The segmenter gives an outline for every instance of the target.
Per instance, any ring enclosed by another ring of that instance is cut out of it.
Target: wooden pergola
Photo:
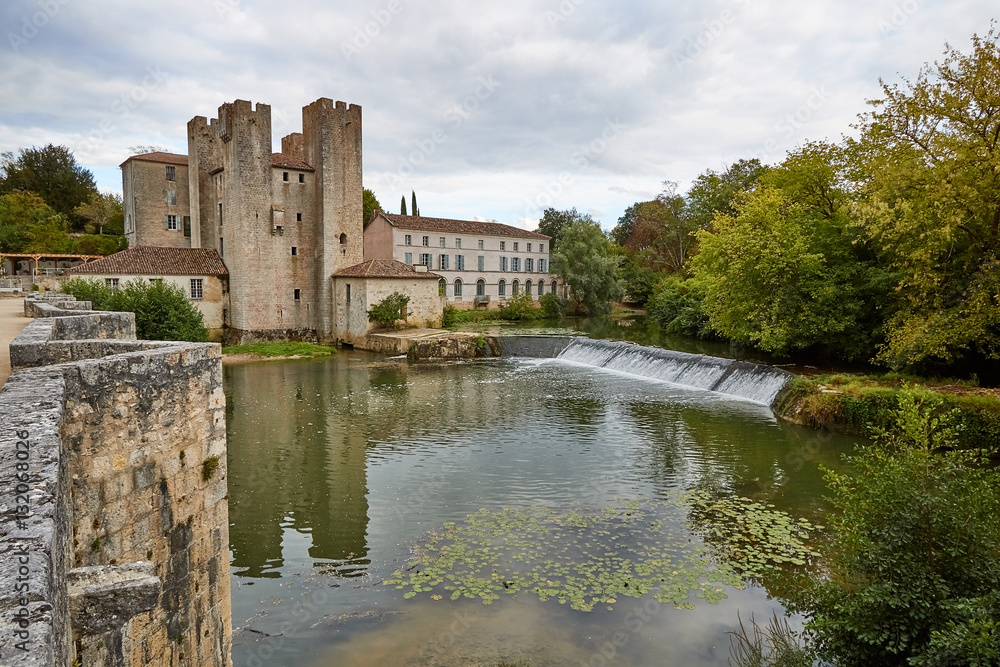
[[[39,262],[53,260],[57,263],[60,261],[65,261],[82,260],[83,263],[87,263],[104,258],[100,255],[67,254],[51,253],[0,253],[0,270],[2,270],[4,261],[8,259],[11,260],[12,268],[12,276],[17,276],[16,262],[25,260],[29,260],[29,272],[27,275],[33,278],[37,275]]]

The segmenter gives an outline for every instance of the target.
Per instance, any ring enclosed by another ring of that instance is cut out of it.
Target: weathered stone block
[[[155,574],[155,566],[151,563],[140,562],[119,566],[103,566],[79,568],[70,571],[67,576],[72,626],[74,630],[86,635],[95,635],[119,629],[134,616],[154,609],[158,601],[162,586],[160,579]]]

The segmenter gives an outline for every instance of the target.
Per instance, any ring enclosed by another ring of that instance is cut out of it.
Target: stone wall
[[[230,665],[231,622],[229,589],[225,417],[219,345],[136,341],[131,313],[87,313],[83,314],[34,301],[25,308],[49,315],[30,324],[11,346],[13,374],[0,392],[4,428],[0,450],[0,501],[3,538],[0,543],[0,615],[23,635],[0,634],[0,658],[4,665],[70,665],[75,658],[85,665]]]

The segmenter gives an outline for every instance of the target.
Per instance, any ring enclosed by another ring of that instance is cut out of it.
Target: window
[[[538,269],[540,273],[545,273],[546,271],[546,260],[544,259],[539,259],[538,262]]]
[[[176,168],[173,166],[166,166],[165,170],[166,176],[166,181],[176,181]]]
[[[291,255],[293,256],[297,256],[297,248],[296,246],[292,246],[291,249]]]
[[[350,284],[346,284],[346,303],[349,304],[351,303],[351,286]]]
[[[301,289],[296,288],[295,290],[294,288],[294,295],[293,297],[295,301],[299,301],[301,298]]]
[[[429,254],[425,253],[421,253],[419,256],[418,263],[422,265],[430,267],[431,262]]]
[[[284,182],[288,182],[289,180],[289,174],[286,170],[284,173],[283,171],[282,179]]]
[[[155,284],[162,283],[164,279],[160,278],[149,278],[149,283],[151,284]]]
[[[551,283],[551,293],[556,295],[557,291],[557,283],[554,279]]]
[[[464,271],[465,269],[464,255],[455,255],[455,270],[460,271]]]
[[[506,243],[505,241],[501,241],[500,244],[500,251],[505,251],[506,249]]]
[[[445,248],[446,246],[445,241],[445,237],[439,237],[439,247],[441,248]]]
[[[301,222],[302,220],[302,214],[301,212],[297,212],[296,215],[296,220],[297,222]]]
[[[519,250],[519,244],[518,242],[514,242],[513,244],[513,248],[514,252],[518,252]]]
[[[512,258],[512,265],[511,270],[514,272],[521,272],[521,258],[517,257]]]
[[[461,279],[456,279],[454,282],[454,297],[462,297],[462,287],[463,283],[462,283]]]
[[[529,280],[525,282],[525,293],[529,296],[531,296],[532,290],[532,282],[533,281]]]
[[[478,248],[479,250],[483,250],[484,248],[484,240],[478,240]]]
[[[404,245],[409,246],[413,245],[412,244],[412,236],[408,234],[404,236]]]
[[[169,230],[175,231],[179,229],[178,222],[178,215],[166,215],[166,229]]]
[[[128,214],[125,218],[125,230],[127,233],[133,231],[132,226],[132,219],[130,214]]]
[[[438,265],[438,270],[449,270],[449,256],[444,254],[439,256]]]
[[[119,286],[119,278],[105,278],[106,284],[111,290],[117,290]]]
[[[481,272],[485,271],[485,258],[483,255],[479,255],[477,259],[478,259],[477,264],[477,270]]]
[[[544,292],[544,281],[540,280],[538,283],[537,289],[537,293],[539,297],[543,296]]]
[[[220,256],[224,256],[224,246],[223,237],[219,237],[219,252]]]
[[[446,292],[447,284],[444,278],[441,278],[438,283],[439,292],[439,296],[446,296]]]
[[[412,266],[413,262],[412,263],[413,253],[409,252],[407,252],[404,256],[404,263],[408,265]]]
[[[512,283],[511,288],[511,292],[512,296],[516,296],[519,292],[519,289],[520,285],[518,280],[514,280]]]
[[[530,273],[534,271],[534,258],[526,258],[525,261],[525,271]]]
[[[461,238],[456,237],[455,240],[455,248],[459,250],[462,246],[461,245]]]
[[[506,282],[501,279],[498,283],[498,297],[505,297],[506,287]]]
[[[476,296],[485,296],[485,281],[482,279],[478,279],[476,285]]]
[[[427,247],[429,247],[429,236],[422,236],[422,246]]]
[[[500,260],[500,270],[504,272],[508,271],[508,265],[509,259],[506,257],[501,257]]]
[[[544,253],[544,244],[539,244],[539,250],[537,250],[541,253]]]
[[[172,206],[177,204],[176,190],[167,190],[167,204]]]
[[[531,252],[532,250],[532,243],[527,243],[526,246],[526,250],[527,252]]]
[[[183,216],[183,231],[185,237],[191,237],[191,216]]]
[[[298,176],[298,180],[300,184],[304,184],[305,182],[305,178],[304,174],[300,173]]]
[[[218,203],[218,215],[219,227],[223,226],[223,205],[220,201],[220,203]]]
[[[203,279],[196,279],[192,278],[190,281],[190,295],[192,299],[203,299]]]
[[[347,237],[346,233],[341,233],[339,237],[340,246],[341,245],[346,245],[347,243]]]

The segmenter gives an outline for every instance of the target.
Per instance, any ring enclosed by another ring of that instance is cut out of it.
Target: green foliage
[[[559,231],[560,241],[552,254],[552,267],[554,272],[560,274],[571,289],[573,310],[591,315],[607,315],[611,310],[611,304],[624,296],[624,291],[617,277],[617,268],[621,258],[613,253],[610,243],[596,222],[581,219],[564,224]]]
[[[882,83],[883,98],[869,103],[877,109],[864,116],[859,126],[862,139],[849,145],[863,166],[856,211],[863,230],[884,253],[897,278],[895,287],[902,299],[901,308],[889,318],[887,340],[878,358],[898,369],[930,361],[949,363],[969,354],[1000,358],[1000,313],[996,296],[1000,291],[1000,271],[996,270],[1000,247],[1000,178],[1000,52],[997,47],[999,34],[993,30],[985,37],[973,36],[970,54],[948,47],[942,62],[924,66],[915,80],[893,85]]]
[[[208,481],[214,477],[214,475],[218,468],[219,464],[219,457],[214,456],[204,459],[202,466],[202,477],[203,481]]]
[[[412,204],[411,210],[413,216],[419,216],[420,214],[415,193],[416,192],[411,190]]]
[[[544,210],[538,226],[537,232],[551,237],[549,245],[550,251],[555,251],[561,238],[562,230],[566,225],[574,223],[582,223],[597,224],[589,214],[580,214],[575,207],[569,210],[557,210],[550,207]]]
[[[717,337],[710,323],[708,314],[704,307],[704,290],[699,289],[698,282],[692,279],[683,280],[675,276],[666,276],[658,282],[647,305],[647,312],[667,333],[678,334],[696,338],[709,339]]]
[[[109,255],[127,249],[128,245],[126,237],[122,235],[117,235],[105,234],[103,235],[81,235],[73,239],[73,253],[84,255]]]
[[[536,319],[540,316],[539,310],[535,307],[533,297],[526,292],[523,291],[508,298],[499,309],[497,314],[500,319],[511,321],[520,321]]]
[[[672,273],[680,273],[697,243],[693,233],[697,229],[687,212],[683,198],[675,194],[676,183],[667,181],[664,190],[654,201],[637,204],[631,232],[622,245],[629,255],[640,266],[656,272],[668,271]]]
[[[102,235],[106,232],[116,234],[120,236],[124,234],[124,221],[123,204],[121,196],[113,193],[101,193],[96,191],[91,193],[87,200],[76,207],[73,212],[85,222],[84,230],[91,234],[96,231],[98,235]]]
[[[556,294],[549,292],[538,298],[542,313],[547,318],[560,318],[565,315],[569,305],[567,300],[560,297]]]
[[[301,357],[306,358],[330,356],[336,354],[337,350],[333,347],[306,342],[284,341],[282,342],[265,342],[223,347],[223,354],[232,355],[244,354],[268,358],[281,357]]]
[[[812,667],[815,657],[812,650],[804,646],[800,634],[792,630],[787,620],[774,614],[766,626],[760,627],[751,614],[749,630],[739,617],[739,630],[729,633],[731,639],[729,664],[738,667]]]
[[[14,191],[0,196],[0,252],[37,252],[68,253],[73,252],[73,239],[69,236],[66,218],[55,211],[40,197],[35,193],[23,191]]]
[[[75,209],[97,192],[92,173],[77,164],[72,152],[66,147],[49,144],[41,148],[21,148],[16,156],[13,152],[0,153],[0,194],[7,194],[17,190],[35,192],[56,212],[65,216],[74,223],[82,226],[83,220],[75,214]]]
[[[996,522],[1000,511],[1000,473],[982,466],[976,451],[953,450],[956,432],[953,415],[940,412],[940,405],[905,391],[900,393],[892,427],[882,432],[879,441],[847,459],[852,473],[826,472],[838,513],[833,518],[829,577],[815,583],[807,594],[804,606],[813,617],[808,626],[821,657],[842,664],[904,665],[909,664],[989,664],[988,654],[996,654],[997,627],[993,611],[1000,586],[1000,537]],[[948,662],[936,662],[931,656],[949,654]]]
[[[138,338],[144,340],[178,340],[199,342],[208,341],[208,332],[201,312],[189,301],[185,292],[181,288],[163,281],[150,282],[137,278],[121,285],[118,290],[112,290],[101,281],[75,278],[63,284],[62,291],[81,300],[91,301],[93,309],[135,313],[137,334]]]
[[[732,215],[736,213],[735,204],[740,193],[753,190],[760,179],[769,169],[755,158],[738,160],[721,173],[709,169],[697,177],[687,193],[687,213],[695,228],[704,229],[709,227],[717,214]]]
[[[398,320],[405,319],[405,309],[411,297],[397,292],[395,292],[370,308],[368,312],[369,321],[375,322],[381,326],[386,327],[393,327]]]
[[[375,195],[370,189],[365,188],[363,191],[363,225],[365,229],[371,221],[376,212],[382,210],[382,208]]]
[[[400,214],[403,215],[407,215],[407,209],[405,196],[404,194],[401,198],[401,209]]]
[[[628,207],[618,221],[616,225],[610,232],[610,237],[613,242],[620,246],[624,246],[632,234],[634,228],[635,222],[641,202],[638,202]]]

